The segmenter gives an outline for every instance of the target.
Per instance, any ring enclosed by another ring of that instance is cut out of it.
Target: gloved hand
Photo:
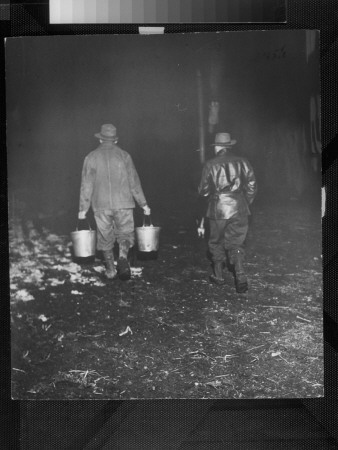
[[[197,231],[198,235],[198,237],[200,237],[204,238],[205,232],[205,228],[203,227],[198,227]]]
[[[151,214],[151,210],[148,205],[145,205],[143,208],[143,210],[145,215],[149,215]]]
[[[79,211],[78,215],[78,219],[81,220],[87,219],[86,218],[86,211]]]
[[[204,220],[204,216],[199,223],[199,221],[196,221],[198,226],[197,230],[198,236],[199,237],[200,237],[204,238],[205,234]]]

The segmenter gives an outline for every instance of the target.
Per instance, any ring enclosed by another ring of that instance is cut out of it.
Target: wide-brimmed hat
[[[231,146],[235,145],[237,141],[236,140],[232,140],[230,134],[228,133],[223,132],[221,133],[217,133],[215,137],[215,143],[211,145],[216,146]]]
[[[103,140],[117,140],[116,129],[116,128],[114,125],[110,124],[105,124],[101,126],[101,130],[100,133],[95,134],[95,138],[96,137]]]

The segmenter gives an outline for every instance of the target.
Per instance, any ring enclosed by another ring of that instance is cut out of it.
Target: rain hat
[[[99,133],[95,134],[95,138],[96,137],[103,140],[117,140],[116,129],[116,128],[114,125],[110,124],[105,124],[101,126],[101,130]]]
[[[235,145],[237,141],[236,140],[232,140],[230,134],[228,133],[223,132],[221,133],[217,133],[215,137],[215,143],[211,145],[216,146],[225,146],[223,147]]]

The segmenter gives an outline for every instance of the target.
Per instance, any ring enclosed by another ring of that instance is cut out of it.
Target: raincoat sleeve
[[[209,180],[210,171],[208,165],[206,165],[203,167],[201,179],[198,189],[198,192],[200,196],[206,197],[210,195],[211,194]]]
[[[244,160],[244,165],[243,163],[245,179],[245,184],[244,188],[245,194],[246,199],[249,205],[252,204],[257,192],[257,185],[255,175],[252,167],[248,161]]]
[[[96,171],[94,164],[91,158],[88,155],[85,159],[83,166],[82,173],[80,193],[79,211],[87,212],[89,210],[94,186]]]
[[[132,159],[130,155],[128,155],[126,162],[126,166],[129,180],[130,188],[133,196],[138,205],[142,208],[147,205],[147,202],[144,195],[141,185],[140,180],[135,167]]]

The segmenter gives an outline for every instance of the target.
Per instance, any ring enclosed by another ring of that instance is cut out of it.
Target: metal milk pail
[[[75,257],[89,257],[95,255],[96,245],[96,231],[90,229],[88,230],[78,230],[71,232],[71,237],[73,245],[74,253]]]
[[[153,226],[150,218],[150,225],[145,227],[145,218],[142,227],[136,227],[135,232],[136,230],[136,237],[139,251],[143,252],[147,252],[158,251],[159,247],[159,237],[161,228]]]

